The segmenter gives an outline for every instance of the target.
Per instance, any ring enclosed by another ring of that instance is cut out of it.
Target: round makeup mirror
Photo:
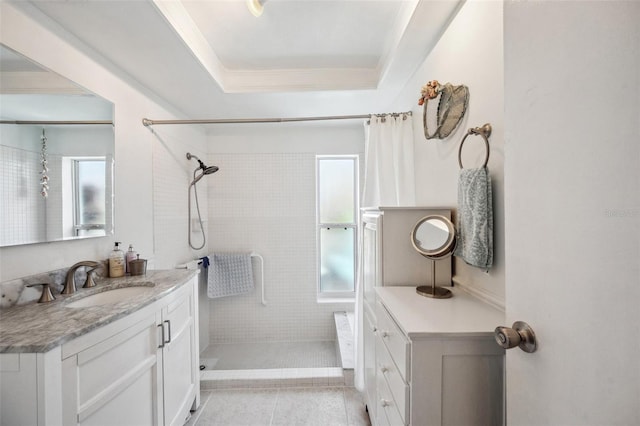
[[[455,230],[453,223],[446,217],[439,215],[429,215],[419,220],[414,227],[411,236],[411,241],[414,248],[423,256],[432,260],[432,285],[428,286],[419,286],[416,290],[418,294],[428,297],[437,298],[449,298],[453,296],[450,290],[436,286],[435,273],[435,261],[452,255],[456,245]]]

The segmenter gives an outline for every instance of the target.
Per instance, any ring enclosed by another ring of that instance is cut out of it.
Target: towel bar
[[[484,139],[486,150],[486,155],[483,167],[487,166],[489,160],[490,150],[488,138],[491,135],[492,129],[491,125],[488,123],[480,127],[470,128],[463,138],[460,144],[458,154],[458,160],[460,169],[463,169],[462,160],[462,148],[465,141],[469,135],[480,135]]]
[[[260,268],[261,290],[261,302],[263,306],[266,306],[267,304],[265,297],[265,290],[264,267],[264,258],[259,254],[253,252],[249,255],[253,258],[258,258],[260,261]],[[175,269],[189,269],[189,263],[185,264],[176,265]],[[200,259],[195,260],[199,266],[202,264],[202,260]]]

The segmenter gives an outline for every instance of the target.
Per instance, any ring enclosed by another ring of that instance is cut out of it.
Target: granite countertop
[[[158,300],[189,282],[198,272],[194,270],[149,271],[144,276],[129,276],[121,278],[96,278],[96,287],[89,289],[80,288],[72,295],[56,295],[56,300],[49,303],[31,303],[0,310],[0,353],[35,352],[44,352],[132,313]],[[117,288],[145,285],[149,290],[118,303],[78,308],[72,308],[67,305],[90,295]]]
[[[381,301],[395,321],[405,334],[411,338],[422,337],[453,336],[457,337],[468,336],[492,336],[496,327],[504,325],[505,319],[504,312],[476,298],[458,287],[446,287],[453,292],[453,297],[446,299],[437,299],[425,297],[416,293],[416,287],[400,286],[376,287],[377,299]]]

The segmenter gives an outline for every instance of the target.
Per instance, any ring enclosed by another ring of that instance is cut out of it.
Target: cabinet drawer
[[[391,317],[384,306],[380,302],[376,302],[376,315],[378,323],[378,334],[384,343],[397,367],[399,372],[404,380],[408,382],[410,375],[410,343]]]
[[[409,395],[410,388],[404,381],[380,337],[376,337],[376,374],[383,377],[386,381],[389,389],[396,403],[398,411],[405,422],[410,418],[409,403],[410,400]]]
[[[378,399],[377,406],[377,419],[379,424],[388,424],[392,426],[406,425],[401,416],[398,410],[397,402],[395,401],[391,392],[388,386],[385,377],[381,374],[377,374],[377,395]]]

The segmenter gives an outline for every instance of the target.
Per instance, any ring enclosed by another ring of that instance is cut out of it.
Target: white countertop
[[[505,317],[504,312],[472,296],[460,288],[449,288],[453,293],[453,297],[446,299],[435,299],[422,296],[416,293],[416,287],[400,286],[376,287],[377,298],[386,308],[398,325],[409,338],[452,335],[457,337],[468,336],[492,336],[497,326],[505,325]]]

